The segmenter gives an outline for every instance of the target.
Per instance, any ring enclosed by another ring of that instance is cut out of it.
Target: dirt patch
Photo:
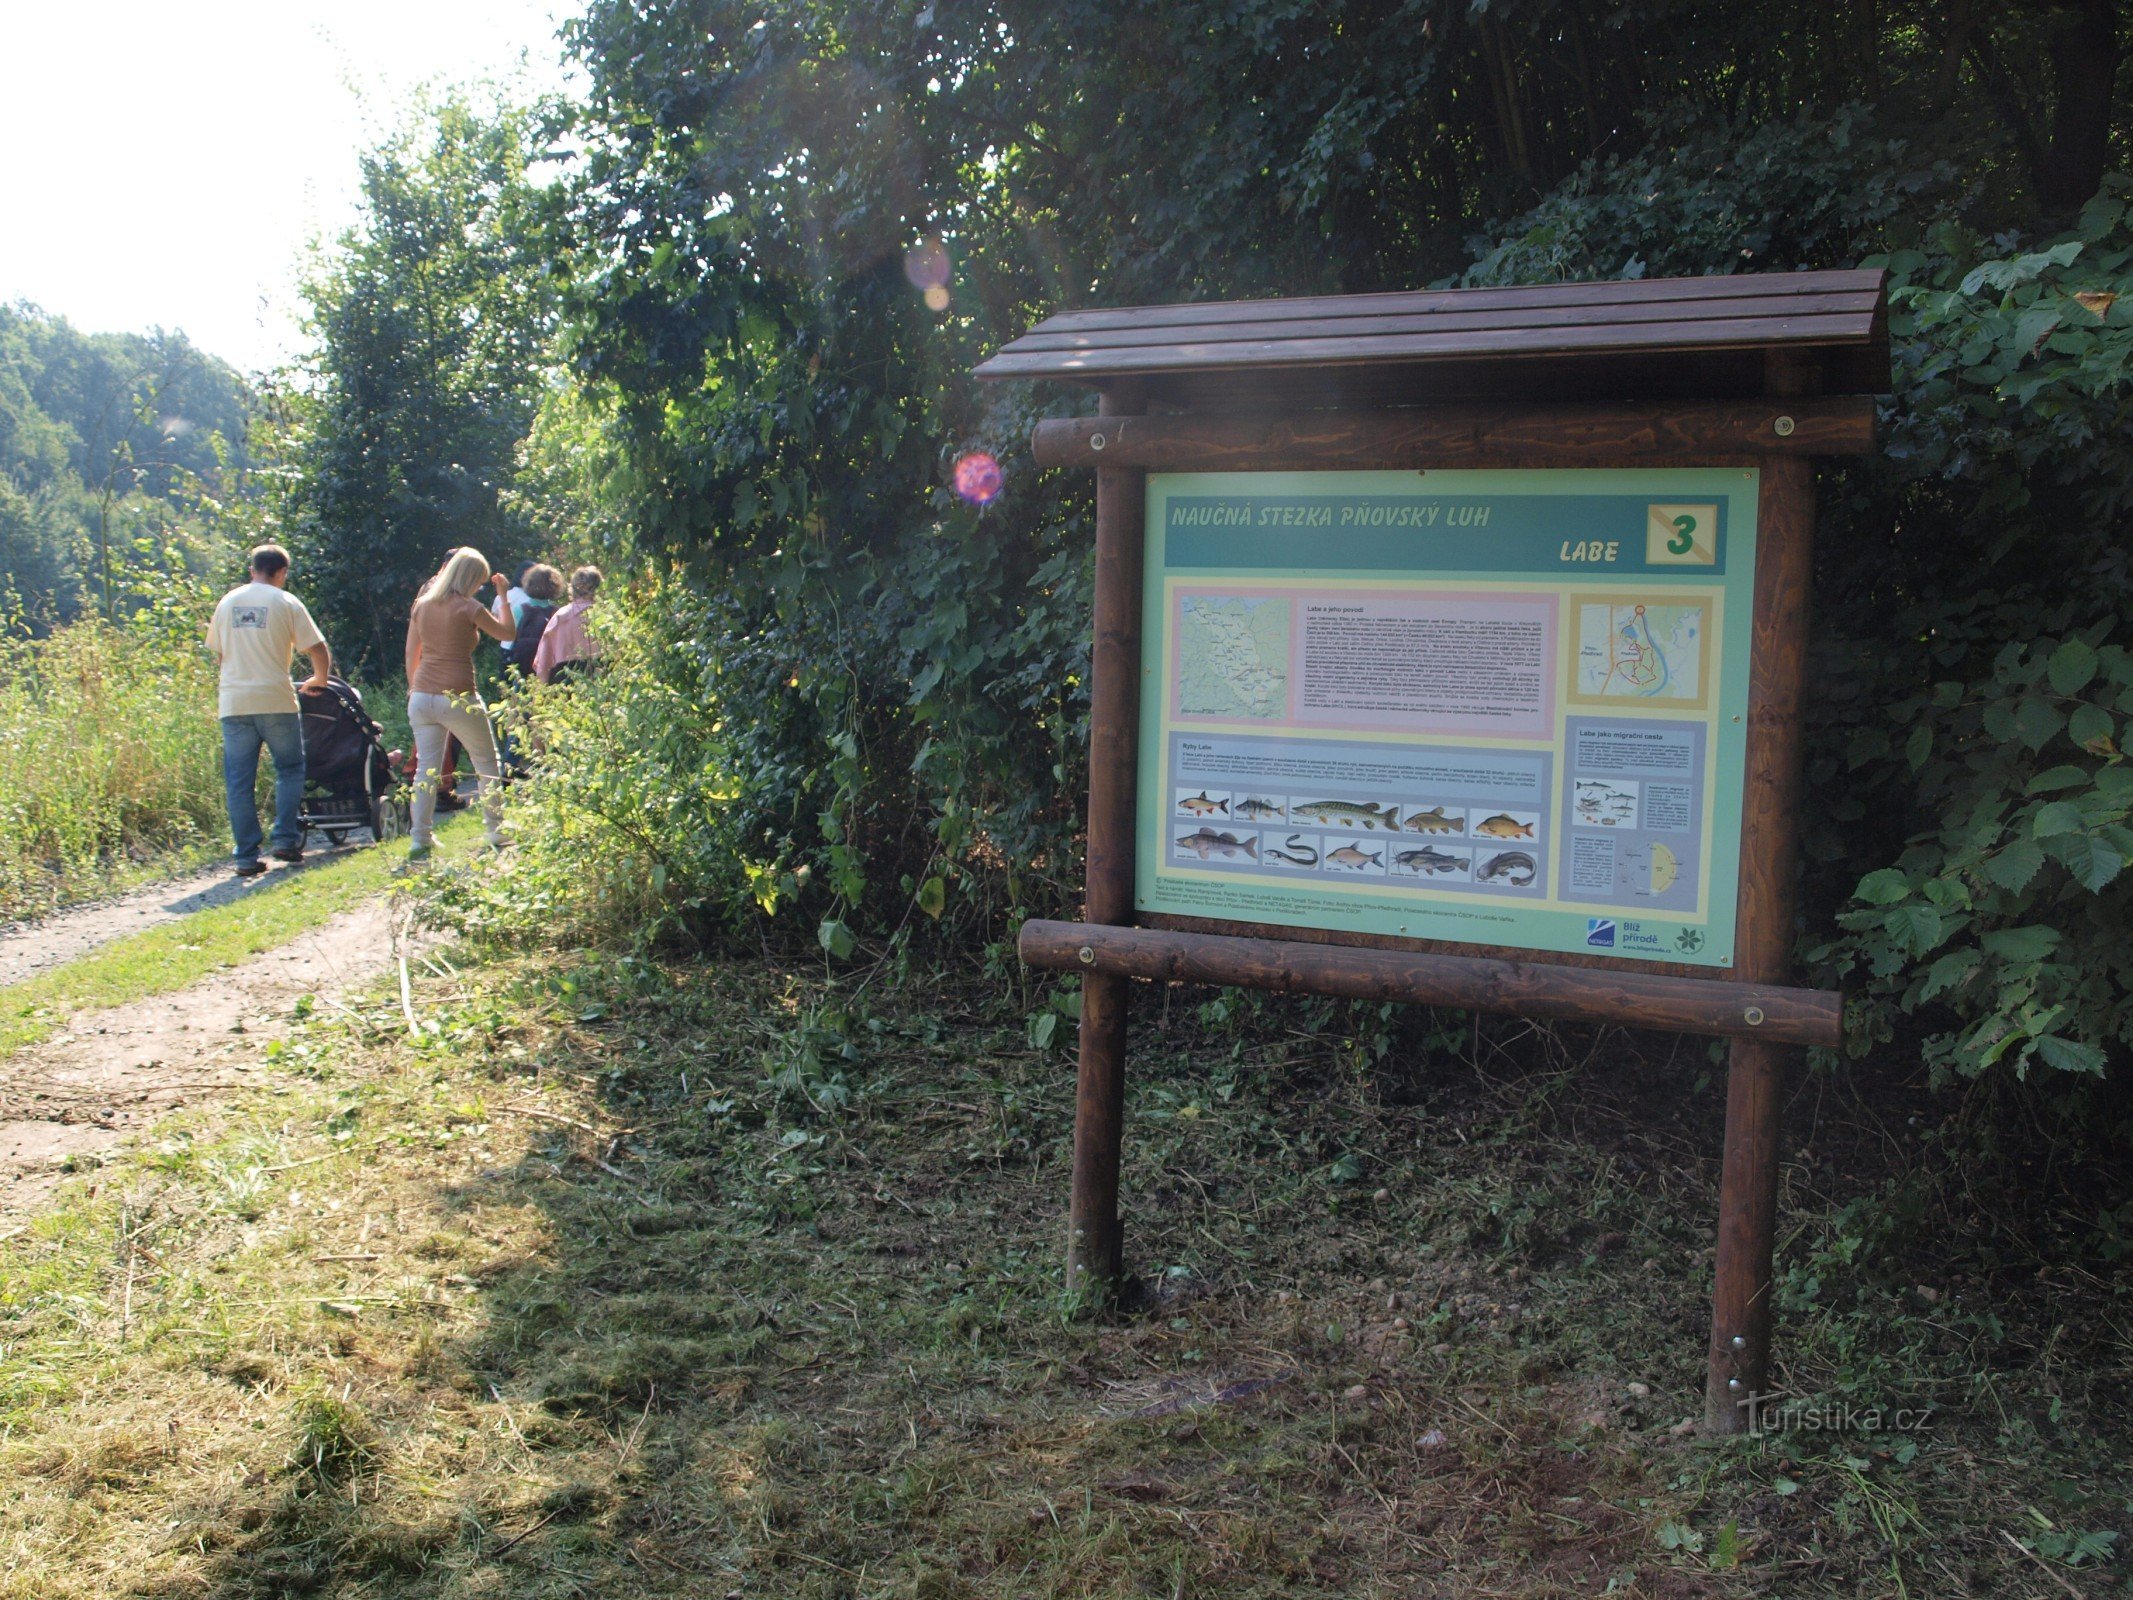
[[[297,1000],[305,994],[331,996],[375,977],[393,961],[393,921],[383,897],[332,917],[288,944],[263,953],[185,990],[75,1016],[64,1031],[0,1063],[0,1218],[26,1210],[55,1183],[64,1163],[100,1153],[172,1109],[208,1100],[246,1085],[259,1062],[261,1044],[287,1033]]]

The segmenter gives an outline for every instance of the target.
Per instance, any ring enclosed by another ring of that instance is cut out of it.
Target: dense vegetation
[[[149,575],[171,564],[198,570],[206,564],[211,515],[202,514],[202,499],[242,493],[250,391],[234,369],[193,347],[181,334],[87,334],[30,306],[0,306],[0,571],[5,573],[7,614],[40,629],[92,609],[115,618],[139,597],[143,567]]]

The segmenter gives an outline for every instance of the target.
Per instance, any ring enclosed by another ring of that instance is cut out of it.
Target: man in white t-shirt
[[[303,859],[300,810],[306,772],[299,703],[289,674],[292,651],[307,653],[314,671],[302,687],[306,692],[326,689],[333,665],[329,649],[303,603],[286,592],[290,560],[284,548],[268,543],[251,552],[249,581],[221,598],[207,631],[206,644],[220,666],[219,713],[223,730],[226,800],[235,848],[235,870],[239,876],[253,877],[267,870],[260,858],[262,838],[256,793],[261,746],[271,751],[276,774],[276,818],[271,854],[290,864]]]

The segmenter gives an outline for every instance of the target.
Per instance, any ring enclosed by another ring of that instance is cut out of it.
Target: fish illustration
[[[1255,821],[1282,817],[1282,809],[1271,801],[1257,797],[1249,797],[1235,804],[1235,815],[1249,821]]]
[[[1352,845],[1345,845],[1327,854],[1326,862],[1351,870],[1362,871],[1367,867],[1379,863],[1382,859],[1383,852],[1367,853]]]
[[[1291,807],[1291,817],[1369,829],[1381,826],[1390,831],[1398,828],[1397,805],[1378,806],[1374,804],[1339,801],[1321,801]]]
[[[1299,867],[1312,867],[1319,863],[1319,851],[1304,843],[1301,833],[1289,836],[1285,848],[1269,846],[1266,859],[1280,861]]]
[[[1227,814],[1227,802],[1211,799],[1204,789],[1198,796],[1186,799],[1179,803],[1179,809],[1197,817],[1206,817],[1218,814]]]
[[[1499,813],[1484,820],[1475,826],[1473,832],[1480,836],[1503,839],[1534,838],[1534,829],[1531,824],[1521,823],[1506,814]]]
[[[1409,813],[1405,825],[1409,830],[1426,833],[1455,832],[1459,829],[1459,821],[1446,815],[1446,807],[1439,805],[1429,810],[1414,810]]]
[[[1194,833],[1177,839],[1179,848],[1192,849],[1203,861],[1216,854],[1229,858],[1241,855],[1257,860],[1257,838],[1240,839],[1229,832],[1218,832],[1204,827]]]
[[[1537,873],[1537,864],[1533,856],[1524,852],[1510,851],[1497,854],[1475,870],[1474,877],[1476,882],[1488,882],[1500,879],[1510,887],[1524,887],[1532,882]]]
[[[1401,852],[1394,857],[1395,864],[1412,871],[1434,874],[1458,871],[1465,864],[1460,857],[1426,846]]]

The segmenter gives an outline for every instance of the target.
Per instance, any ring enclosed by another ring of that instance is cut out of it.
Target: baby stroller
[[[358,690],[338,677],[329,679],[327,689],[300,694],[307,771],[301,823],[305,830],[323,832],[335,847],[344,844],[352,833],[367,829],[379,844],[407,833],[409,801],[381,739],[382,727],[367,714]]]

